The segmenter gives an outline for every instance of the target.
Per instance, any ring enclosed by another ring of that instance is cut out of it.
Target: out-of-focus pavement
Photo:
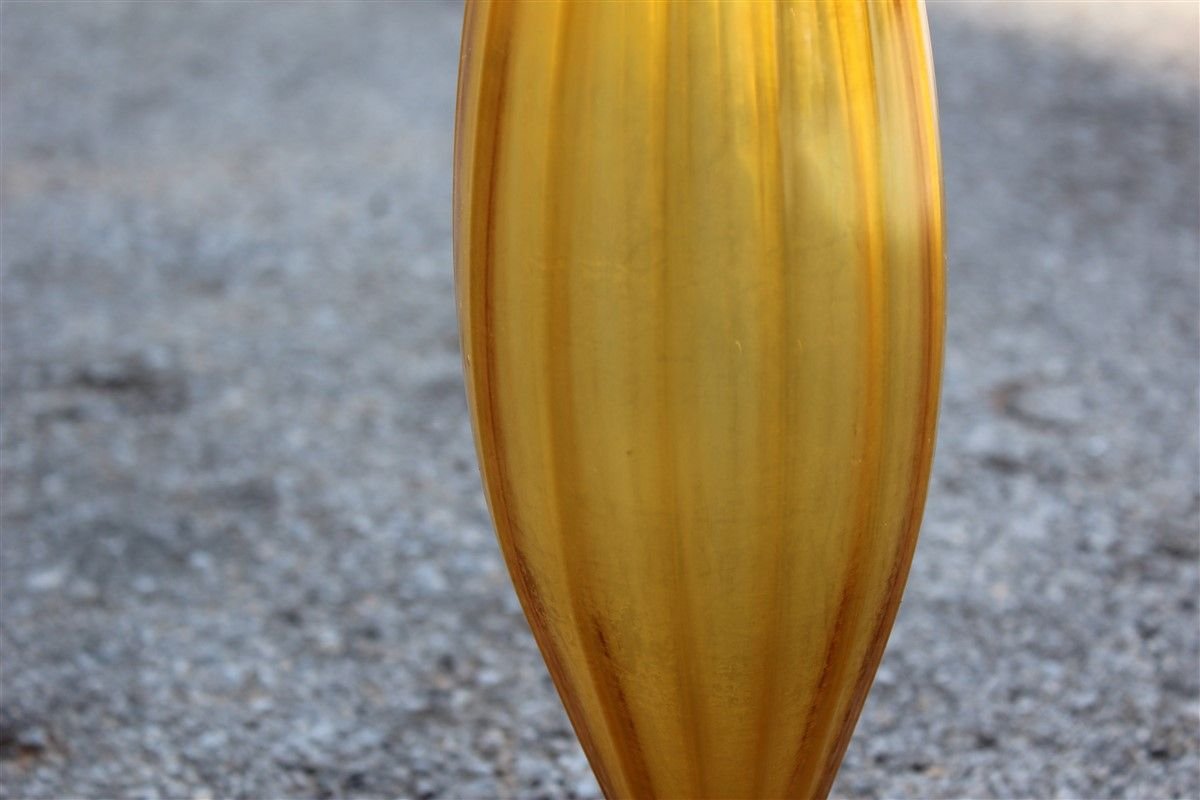
[[[6,3],[0,9],[0,257],[3,270],[0,381],[0,795],[7,797],[580,797],[597,793],[508,585],[482,503],[461,386],[451,282],[449,214],[450,148],[460,9],[455,3],[206,4]],[[923,537],[899,624],[834,792],[850,797],[1200,797],[1198,542],[1198,179],[1197,16],[1195,3],[931,5],[939,81],[949,221],[949,336],[940,442]]]

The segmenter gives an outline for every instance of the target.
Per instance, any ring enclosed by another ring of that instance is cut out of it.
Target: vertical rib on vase
[[[611,798],[823,797],[827,795],[886,643],[913,555],[932,457],[943,337],[942,208],[934,94],[923,7],[917,2],[696,2],[468,2],[464,27],[455,148],[455,256],[459,311],[469,399],[486,493],[504,556],[535,637],[604,792]]]

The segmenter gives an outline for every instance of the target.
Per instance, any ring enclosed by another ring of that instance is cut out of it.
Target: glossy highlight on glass
[[[615,797],[823,797],[828,793],[891,630],[916,542],[933,450],[943,339],[942,207],[934,90],[923,8],[918,2],[560,2],[468,2],[464,24],[455,146],[454,222],[457,295],[469,399],[486,493],[504,557],[541,651],[604,792]]]

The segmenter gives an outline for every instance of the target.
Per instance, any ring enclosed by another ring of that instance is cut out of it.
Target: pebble
[[[32,592],[45,592],[59,589],[63,584],[68,574],[65,566],[58,566],[39,571],[29,576],[25,584]]]

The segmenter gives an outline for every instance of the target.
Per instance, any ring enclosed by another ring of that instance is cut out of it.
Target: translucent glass
[[[486,492],[504,556],[538,644],[602,788],[609,797],[820,797],[828,792],[886,643],[916,543],[933,447],[943,334],[942,213],[934,95],[923,8],[916,2],[693,2],[471,2],[465,16],[455,151],[455,235],[458,300],[469,398]]]

